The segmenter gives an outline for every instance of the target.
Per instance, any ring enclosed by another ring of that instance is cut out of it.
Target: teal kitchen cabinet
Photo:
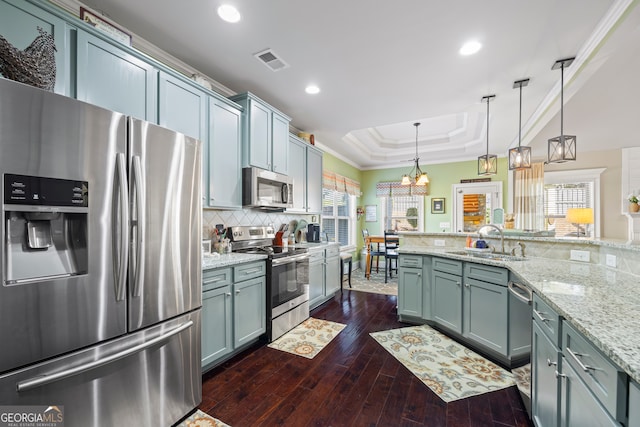
[[[628,423],[628,427],[640,427],[640,387],[635,381],[630,381],[629,386]]]
[[[306,176],[307,202],[307,212],[309,213],[320,214],[322,210],[322,182],[323,160],[323,152],[320,150],[312,146],[307,146],[307,172]]]
[[[398,275],[398,314],[401,320],[408,318],[423,318],[423,293],[424,287],[423,264],[423,257],[419,255],[408,255],[400,254],[398,261],[399,268]]]
[[[249,263],[234,267],[233,302],[233,315],[234,347],[237,348],[249,343],[266,332],[266,277],[265,279],[266,268],[264,260],[259,262]]]
[[[87,102],[150,122],[157,123],[157,71],[153,65],[126,51],[124,47],[109,43],[78,28],[77,35],[77,65],[76,70],[78,99]]]
[[[42,5],[42,8],[25,1],[13,0],[0,0],[0,34],[10,43],[19,50],[23,50],[30,45],[39,34],[37,27],[41,28],[53,37],[56,48],[55,56],[56,70],[56,81],[54,89],[56,93],[68,96],[74,95],[71,77],[72,73],[71,66],[73,59],[71,55],[71,31],[67,22],[55,14],[48,11],[51,6]]]
[[[459,334],[462,333],[462,262],[446,258],[432,257],[432,308],[433,320],[444,327]]]
[[[307,144],[302,140],[293,135],[289,135],[289,165],[288,167],[289,175],[293,180],[293,208],[288,208],[286,212],[307,212],[307,206]]]
[[[326,301],[325,282],[325,251],[323,247],[313,247],[309,249],[309,268],[308,272],[309,282],[309,304],[311,310]]]
[[[230,267],[203,271],[202,319],[202,357],[201,364],[203,368],[216,360],[232,352],[232,296],[231,292],[232,276],[232,270]]]
[[[242,167],[253,166],[287,175],[289,158],[289,139],[288,124],[291,119],[251,93],[247,92],[229,98],[243,107],[242,136],[243,144]]]
[[[467,339],[484,346],[504,355],[508,355],[508,292],[507,287],[508,271],[502,268],[472,263],[464,263],[463,316],[463,322],[462,335]]]
[[[158,109],[158,124],[162,126],[184,134],[197,139],[205,143],[207,138],[207,123],[206,119],[208,95],[199,87],[194,84],[190,84],[161,70],[159,74]]]
[[[226,209],[242,209],[241,148],[241,124],[242,114],[240,106],[231,105],[228,101],[209,97],[209,129],[208,162],[204,162],[203,172],[208,178],[207,185],[202,188],[208,188],[207,206]]]
[[[558,378],[561,360],[560,352],[557,346],[544,331],[538,323],[534,320],[532,331],[531,376],[531,389],[532,393],[531,398],[532,417],[534,424],[538,427],[545,427],[558,426],[559,422],[559,407],[560,385]]]
[[[338,244],[329,244],[325,250],[325,291],[327,297],[333,296],[340,288],[341,283],[340,270],[340,248]]]

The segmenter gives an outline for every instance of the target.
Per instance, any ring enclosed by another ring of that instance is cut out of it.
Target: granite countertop
[[[527,284],[544,300],[548,303],[634,380],[640,383],[640,320],[640,276],[619,271],[602,265],[544,258],[527,257],[525,261],[499,261],[477,257],[449,253],[454,248],[412,247],[407,246],[400,249],[400,253],[443,256],[449,258],[508,268]]]
[[[223,254],[215,257],[216,254],[207,254],[202,256],[202,269],[205,270],[229,266],[247,262],[263,260],[267,258],[267,255],[255,254],[232,253],[228,254]]]

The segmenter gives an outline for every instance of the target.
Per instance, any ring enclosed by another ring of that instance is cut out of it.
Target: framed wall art
[[[445,212],[445,199],[443,198],[433,198],[431,202],[431,213],[434,214],[444,214]]]

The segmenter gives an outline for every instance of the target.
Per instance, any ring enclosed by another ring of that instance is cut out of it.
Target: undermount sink
[[[463,255],[468,256],[499,261],[524,261],[528,259],[522,256],[512,255],[508,253],[492,252],[473,252],[462,250],[454,250],[452,251],[447,251],[447,253],[457,255]]]

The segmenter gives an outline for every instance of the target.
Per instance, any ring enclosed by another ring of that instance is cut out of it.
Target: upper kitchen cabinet
[[[253,166],[287,175],[289,160],[289,136],[288,127],[291,119],[252,94],[248,92],[230,97],[235,102],[241,105],[244,109],[242,129],[243,138],[242,167]]]
[[[293,203],[295,207],[287,209],[287,211],[317,213],[321,213],[322,189],[322,152],[294,135],[289,135],[289,176],[293,178],[294,192]]]
[[[54,92],[68,96],[73,96],[71,81],[70,28],[64,20],[44,9],[47,6],[38,7],[28,2],[15,0],[0,0],[0,33],[9,43],[21,51],[29,46],[39,34],[38,26],[53,36],[56,49],[55,57],[56,67],[56,82]]]
[[[176,131],[200,140],[204,142],[207,137],[207,129],[206,112],[208,96],[199,86],[190,84],[163,71],[159,72],[158,110],[158,124],[162,126]]]
[[[210,137],[208,155],[208,186],[209,196],[207,206],[212,207],[231,209],[242,209],[241,150],[241,128],[242,112],[240,107],[225,100],[219,100],[210,96],[209,101],[209,127]]]
[[[110,43],[78,28],[77,41],[77,99],[155,123],[157,123],[157,71],[153,65],[130,53],[128,48]]]

